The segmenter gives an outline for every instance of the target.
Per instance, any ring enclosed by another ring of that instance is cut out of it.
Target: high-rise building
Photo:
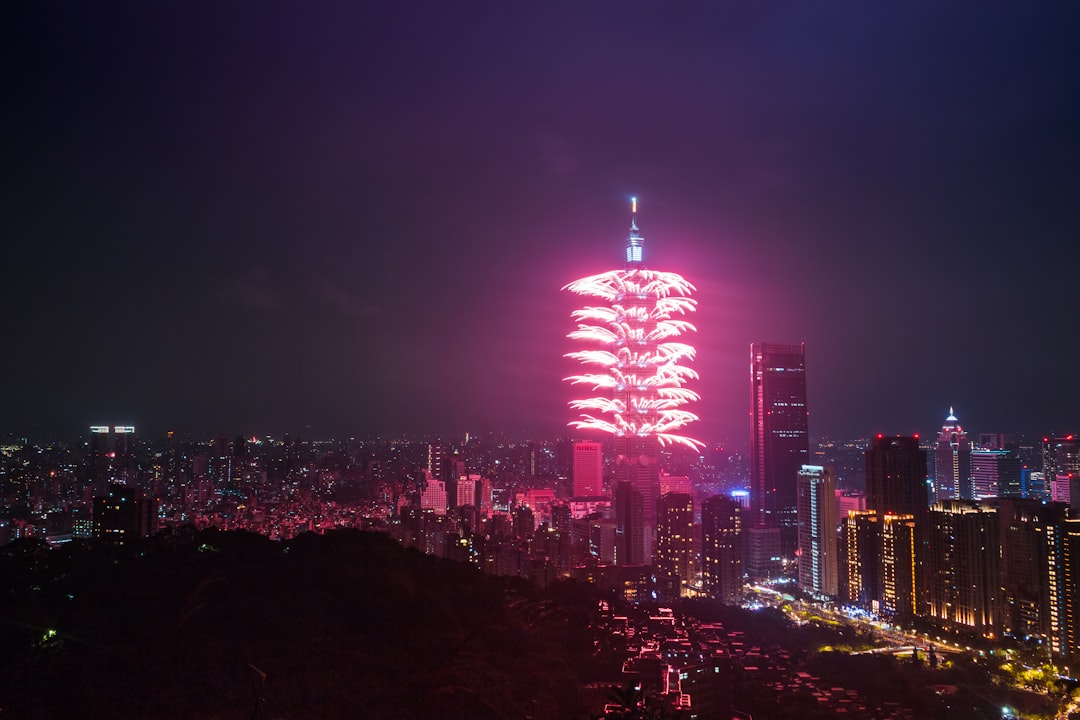
[[[1003,615],[1002,626],[1005,633],[1024,641],[1036,641],[1048,648],[1051,653],[1059,656],[1064,654],[1068,645],[1068,633],[1066,620],[1065,547],[1065,524],[1068,519],[1068,505],[1026,498],[1001,498],[998,503]]]
[[[110,484],[107,494],[94,498],[92,521],[92,537],[118,545],[124,545],[150,535],[155,530],[156,520],[156,504],[144,496],[143,491],[137,488],[116,484]]]
[[[920,606],[918,593],[920,589],[918,576],[916,523],[913,514],[900,515],[886,514],[881,524],[882,540],[881,573],[882,611],[890,615],[902,617],[914,617],[918,612]]]
[[[918,436],[902,436],[888,437],[880,434],[872,440],[870,448],[866,452],[866,507],[882,514],[912,514],[917,522],[925,520],[928,507],[927,474],[926,453],[920,448]]]
[[[88,480],[96,496],[104,496],[107,492],[108,486],[112,484],[127,485],[136,481],[135,443],[135,428],[131,426],[90,426],[91,430],[88,463]]]
[[[739,502],[727,496],[719,495],[706,498],[702,507],[702,582],[705,593],[709,596],[730,602],[736,600],[741,594],[743,583],[742,556],[742,526],[743,508]]]
[[[658,518],[656,552],[656,566],[661,575],[674,581],[683,590],[678,594],[683,596],[686,587],[692,578],[693,562],[693,539],[694,511],[691,495],[682,493],[668,493],[661,496],[658,505]]]
[[[929,512],[928,529],[928,589],[929,615],[948,630],[977,632],[987,638],[1000,635],[1002,623],[999,522],[995,508],[968,501],[943,501],[935,504]]]
[[[798,475],[798,574],[800,587],[805,591],[818,596],[836,597],[838,590],[837,548],[836,544],[838,524],[834,473],[831,467],[803,465]]]
[[[809,459],[807,404],[804,346],[752,343],[751,348],[751,506],[749,527],[758,530],[769,529],[778,530],[781,555],[788,558],[793,554],[797,538],[797,478],[799,470]],[[775,542],[770,533],[756,532],[747,537],[751,544]],[[756,561],[747,571],[754,575],[771,574],[780,569],[755,567]],[[766,554],[749,547],[748,558],[765,559]]]
[[[883,594],[881,585],[882,573],[881,561],[882,549],[881,521],[875,510],[849,511],[843,523],[843,533],[846,561],[845,574],[846,600],[862,607],[877,611]]]
[[[449,507],[446,483],[432,476],[425,467],[423,473],[423,483],[420,491],[419,504],[422,509],[434,511],[438,515],[446,515]]]
[[[1045,484],[1054,500],[1069,502],[1074,516],[1080,516],[1080,436],[1068,435],[1064,437],[1043,437],[1042,455],[1043,459],[1043,475]]]
[[[566,353],[592,371],[566,378],[572,384],[590,386],[603,395],[569,402],[571,407],[582,412],[579,419],[570,424],[579,429],[608,433],[614,437],[616,496],[622,483],[628,483],[641,500],[641,535],[633,533],[628,516],[623,539],[633,536],[642,547],[623,554],[626,558],[652,559],[656,530],[660,447],[678,443],[697,450],[702,444],[678,432],[698,417],[681,407],[700,398],[684,385],[698,376],[682,362],[694,359],[694,347],[671,340],[696,328],[681,317],[695,310],[697,304],[690,296],[695,287],[676,273],[648,270],[644,263],[644,240],[637,227],[635,199],[623,268],[579,279],[563,289],[602,301],[575,311],[572,316],[579,324],[567,337],[586,344],[588,349]]]
[[[973,499],[978,500],[1001,496],[1019,497],[1021,488],[1020,476],[1021,464],[1015,452],[1005,449],[979,449],[971,450],[971,470]]]
[[[603,492],[603,460],[602,443],[584,441],[574,443],[573,458],[573,495],[577,497],[600,496]]]
[[[933,484],[935,500],[972,499],[971,478],[971,442],[966,433],[962,428],[951,406],[938,438],[935,453],[935,472]]]

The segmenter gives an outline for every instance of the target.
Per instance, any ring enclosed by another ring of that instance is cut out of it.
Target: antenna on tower
[[[630,230],[626,248],[626,260],[628,265],[640,266],[643,259],[643,239],[639,233],[639,229],[636,223],[637,201],[637,197],[630,197],[631,205],[632,217]]]

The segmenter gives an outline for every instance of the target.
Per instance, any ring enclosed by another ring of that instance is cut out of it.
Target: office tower
[[[874,611],[878,611],[883,593],[881,585],[882,571],[881,563],[882,547],[881,521],[875,509],[863,511],[850,511],[843,523],[843,539],[846,549],[845,583],[847,595],[846,600],[860,606]]]
[[[971,450],[971,478],[973,499],[978,500],[1001,496],[1019,497],[1021,493],[1020,475],[1021,467],[1019,459],[1013,451],[1005,449],[980,449]]]
[[[881,524],[882,542],[881,573],[882,611],[890,615],[904,617],[913,617],[917,614],[919,606],[919,589],[917,555],[916,524],[914,516],[909,514],[903,515],[886,514]]]
[[[1043,477],[1046,487],[1050,489],[1054,500],[1069,502],[1074,516],[1080,516],[1080,437],[1069,435],[1063,437],[1043,437],[1042,455],[1043,461]]]
[[[615,559],[617,565],[645,565],[644,544],[642,537],[644,532],[642,495],[632,481],[621,480],[616,483],[615,493],[616,533]]]
[[[693,526],[694,514],[692,498],[689,494],[679,493],[668,493],[661,496],[658,505],[657,541],[656,546],[656,565],[661,575],[677,581],[679,587],[683,588],[691,581],[693,554]]]
[[[938,438],[935,453],[934,499],[938,501],[956,499],[972,499],[972,493],[970,484],[971,454],[972,446],[966,432],[962,429],[952,407],[949,412]]]
[[[751,347],[751,511],[748,527],[755,532],[749,533],[748,560],[752,561],[747,569],[752,576],[773,575],[780,571],[779,566],[763,567],[758,563],[768,560],[771,553],[755,546],[762,544],[774,545],[779,534],[780,554],[786,558],[793,554],[797,538],[797,476],[800,469],[809,459],[804,345],[753,343]]]
[[[110,484],[126,485],[136,482],[135,439],[135,428],[131,426],[90,426],[91,431],[88,464],[88,481],[92,487],[95,496],[104,496]]]
[[[94,498],[92,522],[92,537],[118,545],[123,545],[147,536],[155,530],[156,518],[156,507],[154,501],[145,498],[141,489],[117,484],[110,484],[106,495]]]
[[[739,502],[727,496],[719,495],[705,499],[702,508],[702,582],[705,593],[709,596],[729,602],[736,600],[740,596],[743,584],[742,557],[742,532],[743,508]]]
[[[1065,520],[1063,531],[1064,551],[1063,583],[1065,599],[1063,617],[1066,633],[1066,645],[1064,655],[1070,658],[1080,657],[1080,519]]]
[[[997,637],[1001,631],[1002,614],[1000,584],[1000,553],[999,520],[995,509],[971,501],[940,501],[930,509],[928,523],[928,599],[929,615],[947,629],[957,631],[972,631],[987,637]]]
[[[798,567],[799,585],[806,592],[819,596],[836,597],[838,590],[836,541],[838,524],[834,474],[831,467],[804,465],[799,471],[797,489],[798,527]]]
[[[926,453],[920,448],[917,436],[903,436],[887,437],[880,434],[872,440],[870,448],[866,452],[866,508],[882,514],[912,514],[917,522],[925,520],[928,507],[927,474],[927,464]]]
[[[603,459],[602,444],[598,442],[575,442],[573,453],[573,496],[578,497],[599,496],[603,494]]]
[[[419,502],[421,509],[432,510],[438,515],[445,515],[449,509],[446,485],[444,481],[434,478],[425,467],[423,473],[423,485],[421,489]]]
[[[696,329],[682,317],[696,309],[696,302],[689,297],[695,287],[678,274],[647,269],[644,263],[644,240],[638,229],[634,200],[624,268],[586,277],[566,285],[564,289],[591,299],[590,304],[571,314],[578,326],[567,337],[585,345],[586,349],[565,354],[586,366],[588,372],[566,378],[571,384],[588,386],[603,394],[569,402],[570,407],[583,412],[571,425],[579,429],[604,432],[613,436],[615,456],[614,484],[628,482],[642,499],[642,517],[641,550],[634,550],[628,555],[648,561],[652,556],[659,491],[659,453],[662,446],[677,443],[697,450],[702,444],[678,432],[697,417],[682,406],[700,398],[684,385],[698,376],[682,362],[692,360],[696,352],[692,346],[671,340]]]
[[[1056,655],[1063,655],[1068,645],[1067,613],[1066,608],[1068,594],[1065,581],[1065,535],[1068,507],[1063,503],[1046,503],[1038,499],[1022,498],[1001,498],[998,503],[1003,614],[1002,625],[1005,633],[1025,641],[1037,641]]]

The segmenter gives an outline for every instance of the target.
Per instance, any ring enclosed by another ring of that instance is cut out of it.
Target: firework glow
[[[626,268],[585,277],[565,285],[564,290],[603,301],[603,305],[589,305],[571,313],[578,326],[567,337],[588,347],[564,355],[582,363],[590,372],[564,378],[573,385],[584,385],[603,395],[570,401],[569,406],[583,413],[569,425],[579,429],[603,431],[618,437],[655,437],[661,445],[680,444],[697,450],[704,444],[678,432],[698,417],[682,406],[699,399],[698,394],[683,385],[698,378],[696,371],[680,363],[694,359],[694,346],[670,340],[697,329],[682,317],[696,310],[696,302],[690,296],[696,288],[677,273],[652,271],[642,266],[643,239],[638,233],[634,200],[634,216],[628,241]]]

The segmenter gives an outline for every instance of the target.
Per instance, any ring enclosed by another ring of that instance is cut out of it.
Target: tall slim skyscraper
[[[601,496],[603,489],[602,483],[603,477],[603,460],[602,443],[584,441],[574,443],[573,458],[573,493],[574,497]]]
[[[957,499],[972,499],[971,476],[971,441],[961,426],[951,406],[950,410],[938,438],[935,452],[934,499],[938,501]]]
[[[585,385],[604,394],[568,403],[583,414],[571,424],[579,429],[599,431],[614,435],[615,464],[614,479],[616,487],[626,481],[641,498],[642,507],[641,557],[648,563],[654,548],[659,490],[659,456],[661,446],[678,443],[697,450],[703,444],[678,433],[697,416],[681,407],[700,398],[684,385],[698,375],[681,362],[694,359],[694,347],[670,340],[696,328],[682,317],[696,309],[696,303],[690,296],[695,287],[676,273],[648,270],[644,263],[644,240],[636,223],[636,199],[633,203],[630,231],[625,248],[625,268],[586,277],[566,285],[564,289],[601,302],[575,311],[572,316],[579,324],[567,337],[587,345],[588,349],[566,353],[592,371],[565,378],[574,385]],[[628,555],[638,557],[637,550]]]
[[[805,465],[799,470],[797,491],[798,501],[798,568],[799,585],[804,591],[820,596],[836,597],[838,590],[836,543],[838,524],[834,474],[831,467]]]
[[[797,478],[799,470],[809,459],[808,422],[804,346],[752,343],[751,348],[751,509],[749,527],[757,531],[748,536],[751,543],[759,544],[770,540],[762,530],[779,530],[781,553],[788,558],[793,554],[797,538]],[[750,548],[748,557],[764,558],[764,554]],[[749,567],[750,574],[760,574],[769,568]]]

